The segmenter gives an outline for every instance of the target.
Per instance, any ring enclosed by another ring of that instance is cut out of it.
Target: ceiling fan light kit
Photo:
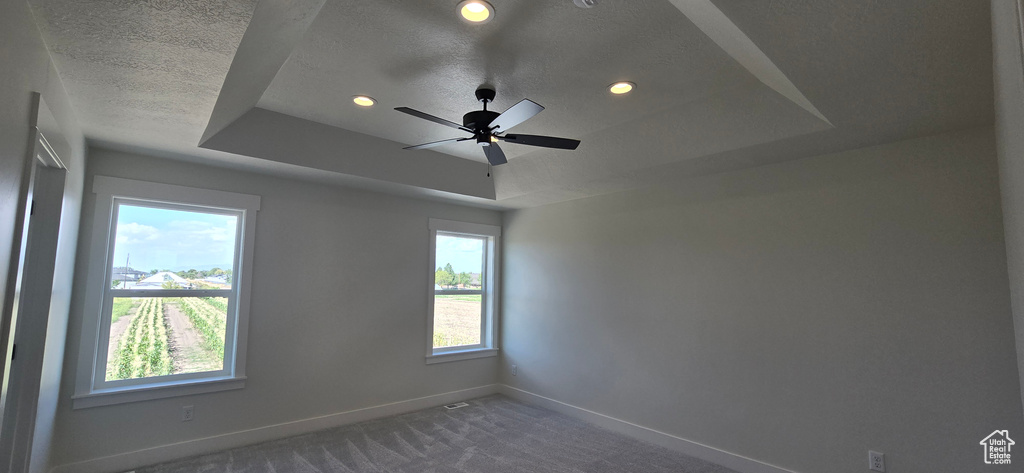
[[[534,135],[524,135],[504,134],[510,129],[543,111],[544,107],[526,98],[501,113],[487,110],[487,104],[493,101],[497,91],[488,87],[481,87],[476,92],[476,98],[483,103],[483,109],[466,113],[463,117],[462,125],[406,107],[397,107],[395,110],[423,119],[471,133],[472,137],[456,138],[407,147],[403,149],[426,149],[450,143],[473,140],[482,148],[489,163],[493,166],[508,163],[504,153],[498,145],[499,141],[532,146],[561,149],[575,150],[580,144],[580,140]]]

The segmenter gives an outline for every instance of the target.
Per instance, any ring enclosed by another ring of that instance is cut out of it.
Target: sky
[[[454,237],[438,234],[436,240],[436,266],[443,268],[447,263],[451,263],[453,270],[457,273],[480,273],[482,264],[483,239]]]
[[[169,269],[176,271],[191,269],[206,270],[215,267],[230,269],[233,259],[237,217],[188,211],[158,209],[122,204],[119,208],[114,255],[112,267],[124,267],[126,258],[130,254],[129,267],[143,271]]]

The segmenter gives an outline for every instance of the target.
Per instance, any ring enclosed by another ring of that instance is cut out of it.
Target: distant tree
[[[454,282],[454,275],[450,273],[443,268],[439,267],[435,272],[435,284],[443,287],[447,287],[451,286]]]
[[[156,269],[151,269],[149,273],[150,275],[154,275],[158,273],[160,271]]]
[[[112,286],[113,288],[117,288],[121,283],[123,281],[119,280],[113,280],[112,282]]]
[[[456,286],[459,282],[459,274],[455,272],[450,263],[447,263],[444,269],[448,273],[450,280],[449,286]]]
[[[182,287],[177,283],[171,280],[162,283],[161,286],[162,289],[182,289]]]
[[[463,286],[464,287],[468,287],[471,278],[470,274],[465,272],[462,272],[458,274],[458,284]]]

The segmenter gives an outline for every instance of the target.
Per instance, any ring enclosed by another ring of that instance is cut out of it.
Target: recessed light
[[[376,102],[373,98],[366,96],[358,95],[353,97],[353,102],[357,105],[363,107],[369,107],[373,106]]]
[[[631,82],[624,81],[615,83],[609,86],[609,91],[614,94],[619,95],[625,94],[631,92],[636,86],[636,84]]]
[[[457,9],[461,17],[466,21],[473,23],[483,23],[491,20],[494,15],[494,9],[490,4],[482,0],[464,0],[458,4]]]

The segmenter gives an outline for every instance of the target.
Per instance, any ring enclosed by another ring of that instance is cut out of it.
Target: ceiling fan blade
[[[575,150],[580,144],[579,140],[545,136],[531,135],[520,135],[511,134],[499,137],[497,137],[501,140],[513,143],[534,146],[562,149]]]
[[[528,99],[524,99],[513,106],[494,119],[488,126],[491,129],[504,132],[534,116],[545,109],[544,107]]]
[[[426,149],[431,148],[445,144],[457,142],[462,141],[466,141],[474,138],[454,138],[450,139],[427,143],[402,148],[408,150]]]
[[[507,163],[506,156],[496,143],[491,143],[490,145],[482,147],[489,163],[493,166],[495,166]]]
[[[395,110],[423,119],[439,124],[447,126],[469,132],[473,131],[456,123],[416,110],[406,107],[397,107]]]

